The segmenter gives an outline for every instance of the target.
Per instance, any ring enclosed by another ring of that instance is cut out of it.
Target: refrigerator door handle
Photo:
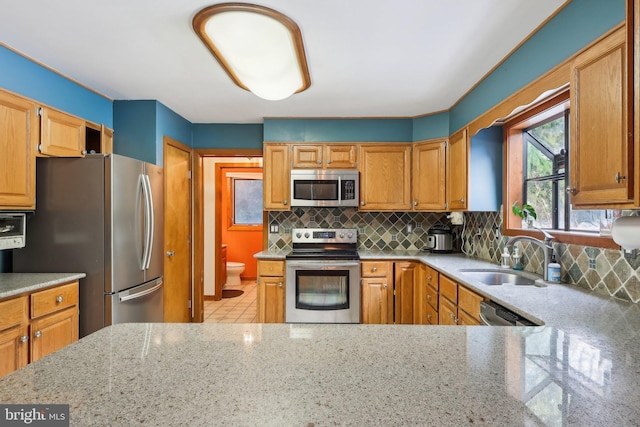
[[[131,294],[124,296],[118,298],[122,302],[131,300],[136,299],[154,292],[158,289],[163,286],[163,281],[159,280],[157,284],[151,288],[145,290],[137,293]]]
[[[146,182],[144,174],[139,174],[139,185],[142,189],[143,205],[144,209],[143,224],[144,229],[143,246],[143,252],[140,267],[141,271],[146,269],[146,261],[148,257],[149,247],[148,243],[149,237],[149,228],[148,230],[149,221],[148,200]]]
[[[147,257],[144,265],[144,269],[149,269],[151,261],[153,248],[154,234],[155,227],[154,206],[152,191],[149,177],[146,173],[144,176],[144,182],[146,186],[146,214],[145,218],[149,218],[146,224],[147,228],[147,237],[146,241],[147,247]]]

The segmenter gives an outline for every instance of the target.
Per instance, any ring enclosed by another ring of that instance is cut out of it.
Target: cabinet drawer
[[[30,295],[31,301],[31,319],[35,318],[67,308],[78,304],[78,281],[34,293]]]
[[[437,291],[429,286],[425,286],[424,288],[426,296],[425,297],[427,302],[433,309],[437,310],[438,304],[438,295]]]
[[[284,276],[284,262],[280,261],[260,261],[258,267],[259,270],[258,275],[261,276]]]
[[[461,310],[458,310],[458,325],[465,326],[477,326],[481,325],[481,322],[477,319],[468,314]]]
[[[428,285],[437,291],[439,288],[439,275],[438,271],[428,266],[425,266],[426,274],[426,281]]]
[[[458,292],[458,288],[457,283],[445,275],[441,275],[439,279],[439,285],[440,295],[445,297],[455,304],[457,304]]]
[[[438,312],[435,308],[428,304],[425,305],[426,320],[426,324],[433,325],[437,325],[438,323]]]
[[[361,263],[361,277],[384,277],[388,275],[391,271],[391,263],[382,261],[366,261]]]
[[[28,319],[27,314],[28,301],[27,296],[20,297],[4,301],[0,301],[0,331],[25,323]]]
[[[478,321],[479,321],[480,317],[480,303],[483,299],[483,297],[472,291],[468,289],[463,286],[458,286],[458,306],[459,310],[462,310]]]

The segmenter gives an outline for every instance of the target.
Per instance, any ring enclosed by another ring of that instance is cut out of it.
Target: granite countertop
[[[71,426],[110,425],[204,425],[262,426],[397,425],[452,426],[470,425],[493,426],[539,425],[568,426],[637,426],[640,419],[640,347],[636,335],[626,347],[615,341],[592,346],[593,336],[569,333],[554,327],[485,327],[401,325],[211,324],[120,324],[103,329],[0,380],[0,401],[4,404],[69,404]]]
[[[86,273],[0,273],[0,299],[10,297],[24,293],[34,291],[56,285],[65,283],[86,277]]]
[[[487,285],[469,278],[460,272],[461,269],[477,268],[482,269],[499,269],[498,265],[482,260],[468,257],[463,254],[436,254],[414,250],[376,251],[360,250],[360,260],[386,259],[391,260],[412,260],[424,263],[480,294],[506,307],[540,325],[554,326],[567,331],[596,333],[604,337],[608,337],[619,332],[624,337],[628,333],[640,333],[640,305],[586,291],[574,285],[548,283],[545,287],[510,285],[506,284],[498,286]],[[254,256],[259,259],[284,259],[286,252],[278,251],[263,251]],[[533,278],[540,278],[533,274],[522,272]]]

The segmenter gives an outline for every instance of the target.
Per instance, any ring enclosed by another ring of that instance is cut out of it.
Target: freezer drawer
[[[163,313],[163,278],[158,278],[135,287],[115,294],[109,294],[105,295],[106,312],[106,325],[125,323],[152,322],[163,322],[164,318]]]

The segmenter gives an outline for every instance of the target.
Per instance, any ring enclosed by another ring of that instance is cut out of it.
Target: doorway
[[[227,178],[223,179],[223,170],[241,168],[262,168],[262,149],[195,149],[194,154],[194,183],[195,187],[194,216],[194,322],[204,322],[205,286],[207,290],[207,299],[221,299],[225,273],[223,263],[221,259],[221,249],[223,242],[222,227],[227,227],[227,219],[223,225],[222,197],[223,193],[222,188],[228,186]],[[267,233],[262,233],[260,247],[256,250],[250,249],[250,256],[266,247],[267,243]],[[263,211],[262,216],[263,225],[265,216]],[[228,256],[227,260],[235,261]]]

